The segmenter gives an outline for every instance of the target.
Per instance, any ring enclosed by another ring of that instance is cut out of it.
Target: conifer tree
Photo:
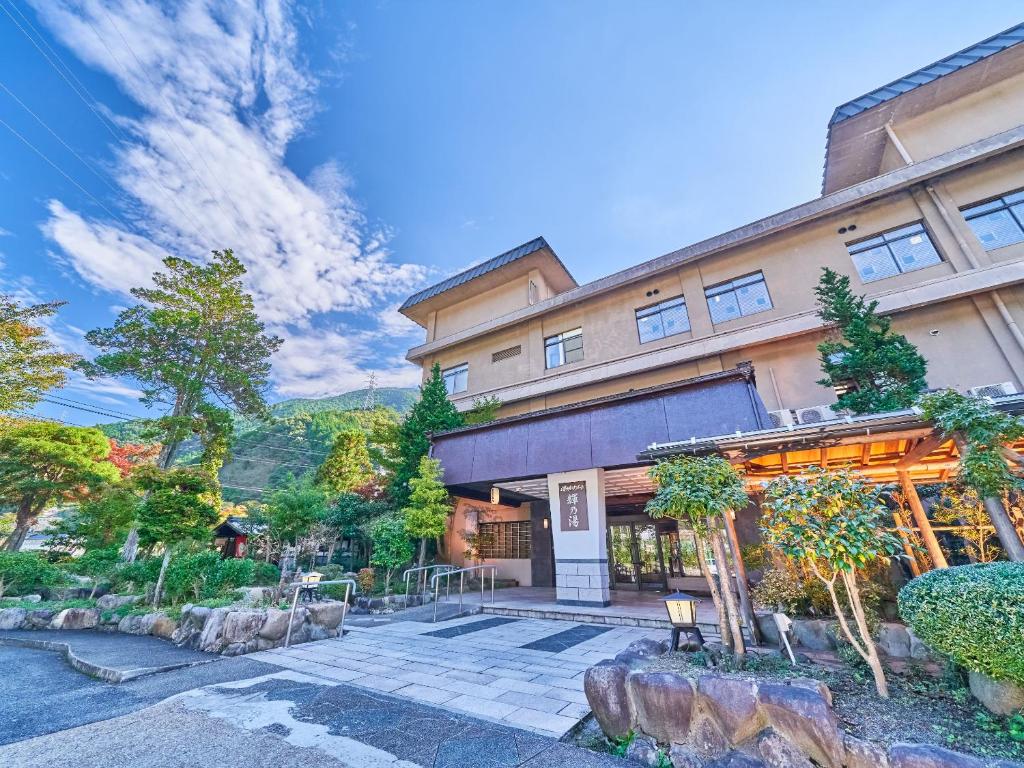
[[[463,418],[450,401],[441,373],[440,365],[435,362],[429,379],[421,388],[421,396],[398,429],[398,460],[389,487],[389,493],[396,506],[403,507],[408,504],[410,490],[408,481],[418,473],[420,460],[429,452],[429,433],[456,428],[463,425]]]
[[[825,378],[816,382],[827,387],[844,387],[848,390],[839,396],[836,408],[857,414],[874,413],[910,408],[925,387],[926,362],[915,346],[902,335],[891,331],[891,320],[877,313],[877,301],[868,301],[852,292],[849,277],[824,267],[821,280],[815,289],[818,305],[818,314],[830,331],[829,338],[817,346]]]
[[[447,519],[452,511],[452,506],[447,489],[441,479],[442,473],[440,461],[423,456],[420,462],[417,476],[409,480],[411,491],[409,497],[409,505],[402,510],[404,516],[406,531],[411,537],[420,539],[418,566],[424,566],[427,539],[440,537],[445,534]]]
[[[360,430],[351,429],[341,431],[335,436],[329,453],[317,471],[316,480],[326,490],[332,493],[340,493],[349,492],[364,486],[373,479],[373,469],[367,445],[366,434]]]

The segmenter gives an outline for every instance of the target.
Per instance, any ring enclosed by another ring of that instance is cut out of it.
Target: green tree
[[[411,561],[413,554],[413,548],[407,533],[404,519],[399,515],[388,515],[378,519],[371,528],[371,536],[373,544],[373,549],[370,559],[370,564],[385,569],[385,591],[389,593],[392,576],[396,569]]]
[[[16,509],[15,526],[3,547],[10,551],[18,551],[39,515],[46,507],[57,503],[81,501],[101,487],[117,482],[120,478],[117,468],[106,459],[110,449],[108,438],[98,429],[67,426],[48,422],[23,422],[0,433],[0,505],[10,505]]]
[[[421,396],[398,429],[397,442],[397,454],[394,471],[389,486],[389,493],[397,506],[404,507],[408,502],[410,489],[409,482],[419,471],[420,460],[428,454],[430,444],[428,435],[432,432],[452,429],[463,425],[463,417],[449,400],[439,363],[432,366],[431,376],[420,389]]]
[[[867,301],[851,292],[849,276],[841,275],[826,267],[815,290],[818,303],[818,314],[830,331],[829,338],[817,346],[825,378],[817,382],[823,386],[848,388],[838,399],[837,407],[858,414],[882,412],[910,408],[925,387],[926,361],[913,344],[902,335],[891,331],[891,320],[876,313],[878,301]]]
[[[66,381],[66,370],[77,362],[76,356],[63,353],[46,338],[46,329],[39,324],[40,320],[53,316],[64,302],[55,302],[23,307],[9,297],[0,295],[0,413],[24,409],[36,404],[46,391],[63,386]]]
[[[153,598],[153,606],[159,605],[167,570],[175,551],[197,544],[208,544],[211,539],[212,529],[218,521],[218,512],[209,499],[217,492],[218,485],[215,479],[205,472],[182,468],[166,470],[147,466],[139,468],[135,476],[135,482],[145,495],[138,512],[138,527],[139,543],[145,547],[163,546],[163,559]]]
[[[266,511],[274,538],[294,544],[316,524],[322,521],[327,511],[327,499],[322,489],[318,487],[307,477],[297,479],[290,475],[286,484],[272,493],[267,505]]]
[[[668,517],[688,523],[695,535],[698,559],[718,614],[720,631],[723,642],[741,656],[745,654],[745,645],[739,621],[739,612],[730,582],[729,562],[719,526],[732,511],[747,506],[748,499],[742,478],[727,460],[718,456],[682,457],[659,463],[648,472],[657,487],[655,495],[646,505],[646,511],[654,518]],[[704,554],[709,543],[714,554],[717,583]]]
[[[871,669],[879,695],[888,698],[887,682],[868,623],[857,578],[859,573],[879,559],[889,560],[903,549],[899,538],[888,530],[891,526],[891,516],[878,488],[848,470],[832,470],[811,466],[804,477],[780,476],[766,487],[761,529],[766,539],[788,555],[806,564],[827,589],[842,631],[848,641]],[[836,587],[837,580],[843,584],[847,606],[842,606]],[[847,610],[851,613],[856,631],[849,625]]]
[[[418,566],[423,567],[425,560],[427,538],[437,538],[444,535],[448,518],[452,511],[452,503],[447,489],[441,480],[442,472],[440,461],[424,456],[420,462],[418,475],[409,481],[410,488],[409,505],[402,509],[405,520],[406,531],[409,536],[420,539]]]
[[[339,493],[352,491],[369,483],[373,477],[373,469],[367,445],[367,438],[364,431],[350,429],[338,433],[335,437],[330,452],[316,472],[316,481],[329,493]]]
[[[224,418],[213,414],[214,402],[229,406],[243,416],[264,417],[267,408],[263,396],[270,369],[270,357],[283,341],[267,333],[241,280],[246,269],[230,250],[215,251],[207,264],[196,264],[173,256],[164,260],[166,271],[153,275],[154,288],[135,288],[130,292],[140,303],[120,313],[112,327],[90,331],[85,338],[101,352],[85,370],[91,375],[125,376],[136,380],[143,390],[143,404],[168,406],[170,413],[154,422],[162,447],[158,463],[163,469],[171,466],[182,441],[196,433],[212,430],[207,442],[217,440]]]
[[[141,498],[131,484],[122,483],[108,487],[94,497],[84,501],[64,519],[55,524],[52,539],[63,549],[83,548],[87,550],[108,548],[114,545],[120,545],[135,523]]]
[[[464,422],[469,425],[485,423],[496,420],[498,412],[503,404],[501,400],[493,395],[475,399],[472,406],[464,415]]]

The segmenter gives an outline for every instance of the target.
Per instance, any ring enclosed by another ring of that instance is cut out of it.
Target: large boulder
[[[36,609],[28,612],[23,628],[30,629],[45,629],[49,627],[52,620],[56,613],[53,609]]]
[[[871,742],[860,739],[847,734],[844,737],[844,744],[847,768],[889,768],[888,754],[884,748]]]
[[[118,623],[117,628],[119,632],[132,635],[145,635],[149,634],[149,627],[144,624],[148,614],[133,614],[123,617]]]
[[[889,751],[889,763],[891,768],[984,768],[985,763],[980,759],[942,748],[934,745],[924,744],[894,744]]]
[[[163,613],[154,613],[151,620],[149,633],[155,636],[169,641],[173,636],[178,626],[178,622]]]
[[[668,756],[673,768],[703,768],[704,762],[690,747],[680,744],[673,744],[669,751]]]
[[[908,658],[911,654],[911,636],[905,625],[893,622],[882,623],[879,632],[877,646],[879,651],[892,658]]]
[[[633,739],[627,747],[625,756],[628,761],[651,768],[658,768],[661,761],[662,755],[657,745],[654,740],[643,736],[640,736]]]
[[[757,685],[752,681],[706,673],[697,679],[697,691],[701,703],[720,733],[729,744],[738,744],[752,737],[764,727],[757,704]],[[708,750],[713,747],[709,743]]]
[[[124,595],[108,594],[101,597],[97,600],[97,607],[101,610],[108,610],[112,611],[126,605],[135,605],[142,600],[142,595]]]
[[[99,610],[92,608],[69,608],[61,611],[51,620],[50,628],[61,630],[78,630],[95,628],[99,623],[100,615]]]
[[[311,622],[328,630],[335,630],[340,624],[345,612],[345,603],[341,601],[325,601],[310,604],[306,606]]]
[[[832,622],[819,619],[797,619],[792,622],[791,633],[797,644],[810,650],[826,651],[835,649],[836,645]]]
[[[843,734],[833,711],[821,693],[804,687],[778,684],[768,684],[758,687],[758,707],[767,721],[773,728],[795,744],[807,755],[819,764],[831,768],[842,768],[844,756]]]
[[[0,630],[14,630],[21,629],[25,623],[29,612],[23,608],[15,607],[0,610]]]
[[[222,641],[225,645],[244,644],[254,640],[265,619],[265,612],[257,610],[234,610],[225,615],[221,636]]]
[[[270,587],[240,587],[234,591],[241,603],[248,605],[255,605],[269,601],[273,598],[274,588]]]
[[[613,739],[626,737],[631,730],[632,718],[626,684],[629,668],[625,665],[607,661],[603,661],[588,669],[584,676],[584,691],[593,714],[605,735]]]
[[[763,761],[768,768],[815,768],[809,758],[794,744],[783,736],[769,727],[758,736],[757,749]]]
[[[18,598],[21,602],[38,603],[42,601],[42,594],[29,594],[27,595],[23,595]]]
[[[221,607],[212,610],[206,618],[196,644],[198,650],[218,653],[223,649],[224,643],[222,636],[225,622],[232,609]]]
[[[634,714],[634,724],[642,731],[663,744],[684,741],[689,731],[696,696],[691,681],[677,674],[664,672],[634,672],[627,677],[627,689]]]
[[[732,751],[707,764],[706,768],[766,768],[764,762],[739,751]]]
[[[259,638],[270,642],[272,647],[283,642],[287,634],[290,611],[269,607],[266,611],[266,619],[258,633]],[[300,605],[296,610],[292,626],[293,637],[305,621],[307,614],[307,608]]]
[[[971,671],[969,675],[969,685],[971,692],[987,709],[995,714],[1003,716],[1014,714],[1024,709],[1024,687],[1010,681],[996,680],[981,673]]]

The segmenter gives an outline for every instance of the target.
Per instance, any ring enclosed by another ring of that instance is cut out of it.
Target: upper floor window
[[[678,296],[648,307],[636,310],[636,320],[641,344],[669,336],[690,331],[690,324],[685,301],[683,296]]]
[[[763,273],[758,272],[706,288],[705,293],[713,323],[719,323],[771,309],[772,305]]]
[[[987,202],[962,209],[962,213],[981,243],[985,250],[992,250],[1024,241],[1024,191],[1018,191]]]
[[[918,222],[898,229],[846,245],[855,266],[863,282],[870,282],[931,266],[940,263],[941,259],[922,223]]]
[[[468,364],[462,364],[442,371],[442,377],[449,396],[466,391],[468,387]]]
[[[546,368],[550,369],[583,360],[583,340],[581,327],[545,338],[545,350]]]

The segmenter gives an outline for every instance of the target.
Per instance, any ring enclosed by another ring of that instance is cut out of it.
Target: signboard
[[[589,531],[586,482],[582,481],[559,483],[558,491],[561,525],[561,531],[565,532],[572,531]]]

